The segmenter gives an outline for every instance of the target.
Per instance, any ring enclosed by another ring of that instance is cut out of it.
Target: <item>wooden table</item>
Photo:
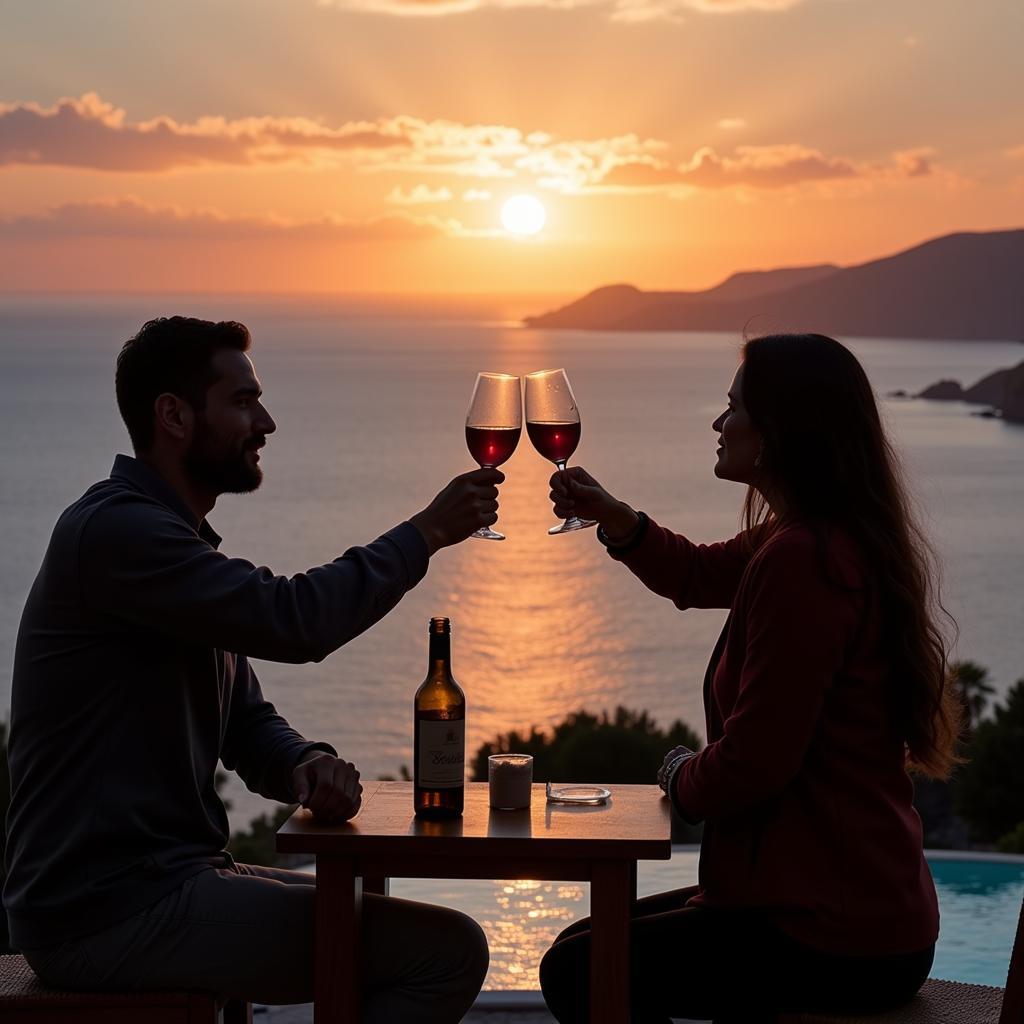
[[[359,917],[362,892],[386,893],[388,877],[569,880],[590,882],[592,929],[591,1020],[595,1024],[621,1024],[629,1019],[629,924],[631,905],[636,895],[636,862],[640,859],[667,859],[671,856],[669,805],[656,786],[611,785],[612,797],[606,806],[575,807],[546,804],[544,786],[534,785],[531,809],[519,811],[490,810],[487,783],[467,783],[464,817],[437,823],[413,816],[411,782],[372,782],[364,785],[362,810],[352,822],[337,826],[316,825],[308,811],[298,809],[276,834],[279,852],[315,854],[317,868],[315,998],[315,1024],[357,1024],[359,996]]]

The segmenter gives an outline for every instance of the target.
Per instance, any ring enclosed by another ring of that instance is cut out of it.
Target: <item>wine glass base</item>
[[[575,517],[572,517],[559,526],[553,527],[547,531],[549,535],[556,535],[580,530],[596,526],[598,521],[583,520]]]
[[[504,534],[494,531],[486,527],[482,527],[469,536],[478,539],[501,541],[506,539]]]

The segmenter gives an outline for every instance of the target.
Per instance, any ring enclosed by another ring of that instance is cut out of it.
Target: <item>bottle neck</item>
[[[431,633],[429,637],[429,651],[428,674],[432,675],[443,674],[450,677],[451,673],[451,651],[450,634],[437,634]]]

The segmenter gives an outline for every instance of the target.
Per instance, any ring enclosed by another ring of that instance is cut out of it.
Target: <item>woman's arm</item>
[[[551,493],[555,514],[565,519],[573,514],[598,521],[598,535],[612,557],[626,565],[650,590],[673,601],[679,608],[730,608],[740,580],[755,547],[753,539],[744,533],[730,540],[709,545],[697,544],[658,525],[611,495],[585,470],[578,466],[554,474],[551,479]]]
[[[618,547],[613,543],[606,544],[609,555],[629,568],[650,590],[672,601],[679,608],[730,608],[753,550],[753,543],[745,533],[726,541],[709,544],[696,544],[645,517],[644,535],[636,543]]]

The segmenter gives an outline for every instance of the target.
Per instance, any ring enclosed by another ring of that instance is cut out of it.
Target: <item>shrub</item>
[[[1016,682],[1007,695],[1005,705],[995,704],[993,718],[982,721],[973,732],[968,753],[969,761],[961,767],[955,786],[957,808],[970,825],[975,838],[983,842],[993,842],[1017,829],[1018,823],[1024,821],[1024,697],[1024,678]]]
[[[1003,853],[1016,854],[1024,854],[1024,820],[1017,824],[1016,828],[1001,837],[997,844],[998,850]]]
[[[667,731],[660,730],[647,711],[633,711],[620,706],[611,718],[606,711],[599,716],[583,710],[569,715],[549,733],[543,733],[535,726],[526,734],[513,731],[499,736],[479,748],[472,762],[473,779],[487,781],[487,758],[492,754],[511,751],[532,754],[534,758],[534,778],[538,781],[592,783],[653,783],[666,753],[675,746],[683,745],[695,750],[702,746],[699,738],[684,722],[676,720]]]

